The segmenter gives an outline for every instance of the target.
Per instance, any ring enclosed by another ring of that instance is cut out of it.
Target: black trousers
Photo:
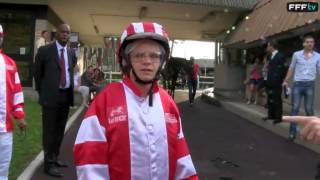
[[[194,102],[194,100],[196,93],[198,81],[196,80],[188,80],[189,97],[189,102],[192,103]]]
[[[268,98],[267,96],[268,114],[268,118],[277,120],[281,120],[282,118],[283,109],[282,100],[282,89],[281,87],[277,88],[273,87],[267,87],[267,92]]]
[[[68,96],[69,92],[65,91],[60,91],[58,99],[58,103],[57,107],[48,107],[42,106],[42,110],[43,132],[43,146],[44,152],[45,168],[57,161],[57,158],[60,152],[60,148],[64,135],[65,128],[68,117],[69,109]]]

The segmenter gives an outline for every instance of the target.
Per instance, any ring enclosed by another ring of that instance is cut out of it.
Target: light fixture
[[[99,35],[99,30],[97,26],[95,25],[94,24],[94,29],[97,35],[98,33]]]
[[[237,28],[234,26],[232,26],[231,29],[234,30]]]
[[[147,7],[144,6],[140,8],[139,15],[139,19],[142,19],[146,17],[147,13]]]
[[[230,30],[227,30],[226,33],[229,34],[230,34]]]
[[[249,20],[250,18],[251,17],[247,16],[246,15],[245,20]]]

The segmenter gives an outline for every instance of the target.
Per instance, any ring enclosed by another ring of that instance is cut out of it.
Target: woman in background
[[[259,58],[257,58],[254,60],[254,64],[252,69],[250,73],[249,89],[248,98],[247,104],[251,104],[253,96],[254,96],[254,104],[257,104],[257,96],[258,98],[257,87],[258,85],[261,80],[261,72],[259,64]]]

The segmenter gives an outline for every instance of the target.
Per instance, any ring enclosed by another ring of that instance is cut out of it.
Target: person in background
[[[89,91],[89,87],[85,86],[81,86],[81,78],[79,70],[79,66],[77,64],[74,68],[74,91],[79,92],[81,94],[82,98],[82,105],[85,105],[83,106],[88,107]]]
[[[98,68],[97,68],[95,69],[94,70],[94,84],[96,88],[96,94],[100,94],[98,93],[101,92],[105,85],[104,73]]]
[[[189,97],[189,101],[190,105],[193,105],[198,83],[199,67],[199,66],[195,61],[194,57],[191,56],[190,59],[191,70],[192,70],[190,74],[189,72],[188,81]]]
[[[88,66],[86,71],[82,74],[81,79],[81,86],[85,86],[89,88],[90,92],[90,93],[95,92],[96,92],[97,87],[95,86],[94,81],[94,75],[95,77],[93,66],[91,65],[89,66]]]
[[[47,43],[48,36],[48,32],[45,30],[44,29],[41,33],[41,34],[40,38],[36,41],[36,47],[38,50],[41,46],[45,46]]]
[[[24,108],[24,102],[23,93],[16,64],[14,60],[13,60],[4,53],[2,48],[4,35],[2,26],[0,23],[0,180],[7,180],[8,178],[10,164],[12,155],[13,135],[12,133],[13,129],[13,124],[12,117],[16,119],[19,128],[22,132],[26,132],[27,125],[24,119],[25,115],[23,108]]]
[[[304,105],[305,111],[307,116],[314,116],[314,109],[315,87],[315,83],[317,72],[320,72],[320,54],[314,51],[315,40],[312,36],[308,35],[303,38],[303,50],[297,51],[293,54],[291,63],[289,69],[285,78],[282,85],[283,87],[288,88],[288,84],[289,80],[293,77],[293,83],[291,97],[292,95],[292,105],[291,116],[298,116],[302,97],[304,100]],[[293,141],[296,137],[297,130],[297,126],[295,123],[291,123],[289,133],[289,139]]]
[[[257,92],[257,87],[262,77],[261,76],[261,72],[259,64],[259,58],[256,58],[254,61],[253,67],[251,71],[250,72],[249,88],[248,99],[247,104],[251,104],[253,98],[254,96],[254,104],[257,104],[258,93]]]
[[[282,98],[282,83],[286,73],[285,62],[285,56],[281,53],[278,50],[278,43],[275,41],[271,41],[267,43],[267,51],[269,54],[270,59],[267,67],[268,71],[266,84],[267,90],[267,95],[268,113],[267,117],[264,117],[263,120],[265,121],[269,119],[272,120],[274,124],[280,123],[282,120],[283,107]]]
[[[56,37],[56,41],[45,46],[40,47],[37,53],[34,66],[34,74],[36,89],[39,95],[39,103],[42,108],[43,136],[44,162],[44,172],[50,176],[59,177],[65,176],[60,172],[59,167],[67,167],[68,165],[58,159],[60,152],[60,147],[63,139],[70,106],[73,106],[74,92],[73,68],[76,63],[77,59],[67,45],[69,41],[71,30],[69,24],[62,24],[58,26]]]
[[[122,35],[119,47],[118,56],[120,67],[124,75],[122,81],[108,84],[96,97],[90,106],[82,122],[78,132],[74,147],[74,156],[78,180],[149,180],[153,179],[162,180],[199,180],[192,161],[182,129],[182,125],[179,111],[177,106],[173,100],[164,89],[158,86],[157,82],[159,78],[161,68],[168,59],[170,48],[167,34],[160,24],[149,22],[138,22],[136,23],[131,23]]]
[[[263,57],[263,65],[261,70],[262,78],[259,84],[258,83],[257,91],[263,93],[267,97],[268,92],[267,91],[266,85],[268,73],[268,65],[269,63],[268,58],[268,54]],[[266,108],[268,107],[267,103],[265,103],[264,106]]]

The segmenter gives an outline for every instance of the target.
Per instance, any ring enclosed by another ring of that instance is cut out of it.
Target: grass
[[[41,108],[38,102],[25,98],[25,111],[26,115],[25,119],[28,125],[28,128],[25,136],[21,134],[18,128],[15,123],[15,127],[13,135],[13,152],[11,164],[10,169],[9,179],[15,180],[20,174],[42,149],[42,127],[41,112]]]
[[[27,166],[38,154],[42,149],[42,126],[41,111],[41,107],[38,102],[27,98],[25,98],[25,111],[26,115],[25,119],[28,125],[28,128],[25,136],[21,134],[18,128],[15,123],[15,127],[13,135],[13,153],[9,173],[9,180],[15,180],[22,172]],[[71,116],[77,109],[70,109],[69,116]]]

